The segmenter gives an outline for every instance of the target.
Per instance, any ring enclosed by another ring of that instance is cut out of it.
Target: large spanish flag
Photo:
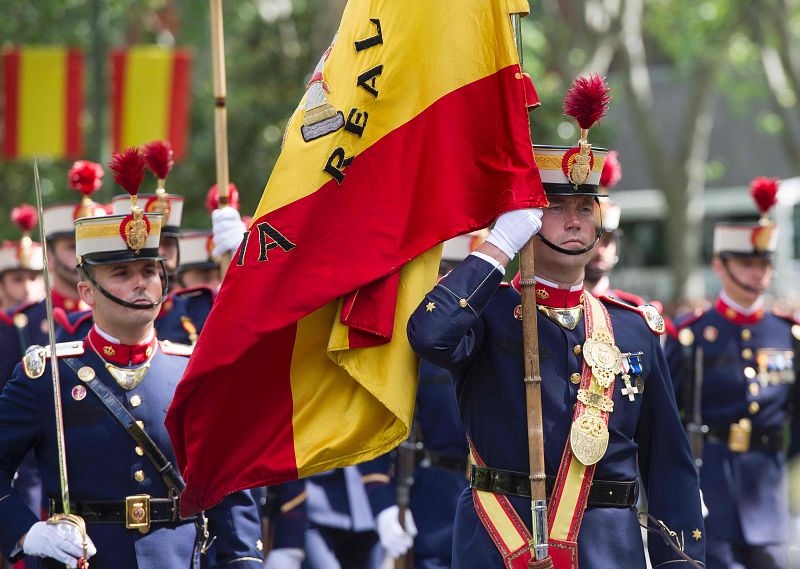
[[[171,49],[153,45],[138,45],[127,48],[112,50],[110,58],[110,94],[112,150],[119,151],[130,146],[137,146],[153,140],[166,140],[171,143],[175,159],[179,160],[186,156],[191,98],[191,74],[192,52],[185,48]]]
[[[307,92],[288,124],[283,147],[250,228],[233,261],[169,411],[167,425],[187,487],[181,500],[184,514],[207,508],[235,490],[280,482],[363,461],[386,453],[407,437],[412,416],[418,366],[405,334],[407,317],[433,285],[439,260],[439,242],[488,225],[503,211],[546,204],[532,152],[527,110],[533,101],[532,85],[520,71],[509,14],[528,12],[526,0],[403,0],[350,0],[335,40],[311,76]]]
[[[83,106],[83,93],[82,82],[84,59],[80,51],[61,46],[26,46],[10,48],[3,53],[3,157],[7,159],[27,158],[37,155],[48,155],[55,159],[77,158],[82,152],[82,136],[80,126],[80,119]]]

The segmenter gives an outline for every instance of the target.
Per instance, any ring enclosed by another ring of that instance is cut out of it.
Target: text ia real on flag
[[[232,491],[277,483],[374,458],[391,450],[407,437],[413,411],[418,364],[404,334],[407,318],[435,280],[441,241],[489,225],[501,212],[547,204],[532,154],[527,110],[536,104],[532,83],[521,72],[510,23],[510,13],[527,13],[528,2],[471,0],[383,2],[378,0],[351,0],[346,6],[337,35],[315,69],[303,99],[288,123],[282,150],[250,226],[230,268],[169,411],[166,422],[187,487],[180,505],[184,516],[212,506]]]

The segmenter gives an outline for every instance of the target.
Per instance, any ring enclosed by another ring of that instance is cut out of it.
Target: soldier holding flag
[[[638,493],[637,475],[641,475],[650,506],[649,526],[665,538],[650,535],[648,545],[652,567],[699,567],[704,558],[705,539],[697,478],[679,418],[666,363],[658,341],[664,323],[648,312],[606,297],[598,300],[583,288],[584,269],[599,238],[595,217],[595,199],[606,150],[592,149],[586,138],[589,127],[603,115],[609,91],[598,77],[579,78],[567,98],[564,110],[578,120],[582,136],[576,148],[535,146],[535,157],[549,201],[548,208],[511,211],[499,217],[487,241],[429,292],[409,320],[408,335],[420,357],[450,370],[455,385],[460,414],[470,440],[472,466],[470,488],[461,495],[454,528],[453,566],[461,569],[527,567],[532,553],[528,426],[526,419],[520,291],[501,284],[505,267],[529,239],[535,236],[536,278],[520,280],[521,287],[534,287],[539,311],[538,333],[541,356],[541,404],[545,474],[549,494],[547,526],[550,535],[549,554],[558,569],[579,566],[583,569],[642,568],[646,566],[635,506]]]

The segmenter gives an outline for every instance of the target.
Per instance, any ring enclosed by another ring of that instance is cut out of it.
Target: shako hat
[[[589,129],[606,114],[611,97],[609,88],[602,77],[595,75],[577,77],[567,93],[564,103],[564,114],[575,119],[580,129],[580,137],[577,145],[572,147],[541,145],[533,145],[535,159],[545,191],[547,195],[581,195],[600,196],[605,195],[600,189],[600,180],[608,150],[592,147],[588,140]]]
[[[145,259],[161,260],[158,251],[163,215],[159,213],[146,213],[138,202],[138,192],[144,176],[145,159],[139,148],[131,147],[120,153],[113,153],[109,166],[113,172],[114,180],[128,192],[128,213],[124,215],[112,215],[100,217],[86,217],[75,220],[76,253],[78,265],[87,264],[91,265],[117,263]]]
[[[35,208],[28,204],[23,204],[11,210],[11,221],[21,229],[22,237],[17,241],[6,241],[0,248],[0,274],[10,270],[22,270],[43,271],[43,255],[41,246],[38,242],[34,242],[31,237],[31,232],[37,221],[37,214]]]
[[[769,217],[768,212],[777,202],[778,180],[774,178],[757,177],[750,183],[750,194],[761,214],[760,220],[755,223],[736,223],[724,222],[716,224],[714,228],[713,249],[714,254],[723,258],[746,257],[758,256],[763,257],[769,257],[776,251],[778,240],[778,228]]]
[[[213,236],[210,231],[200,230],[182,232],[179,237],[179,257],[181,261],[178,270],[179,273],[187,270],[198,269],[208,269],[219,268],[219,263],[214,259],[212,254],[214,247]]]

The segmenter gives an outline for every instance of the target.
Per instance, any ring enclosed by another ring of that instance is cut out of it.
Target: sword
[[[51,374],[53,386],[59,476],[63,509],[63,514],[55,514],[47,520],[48,524],[68,523],[75,526],[80,530],[83,540],[83,557],[78,560],[78,569],[88,569],[88,538],[84,520],[80,517],[70,513],[69,487],[68,481],[63,416],[58,363],[55,338],[55,328],[53,314],[52,288],[48,266],[48,257],[45,236],[42,197],[38,167],[38,161],[34,157],[34,177],[40,237],[42,245],[45,292],[46,316],[48,324],[48,335],[50,352]]]
[[[703,362],[703,347],[698,345],[695,349],[694,358],[692,392],[692,409],[691,420],[687,426],[688,435],[690,439],[692,452],[696,468],[699,472],[703,464],[704,437],[708,431],[708,426],[703,424],[702,415]]]

